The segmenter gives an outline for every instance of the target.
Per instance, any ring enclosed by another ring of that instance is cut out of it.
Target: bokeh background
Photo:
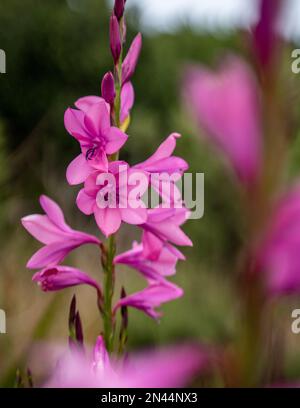
[[[67,328],[68,310],[72,295],[76,292],[86,339],[92,343],[101,328],[95,301],[90,289],[83,287],[67,290],[62,293],[43,293],[31,281],[32,272],[25,268],[27,260],[39,246],[21,227],[20,220],[22,216],[40,211],[38,200],[40,194],[47,194],[62,206],[68,222],[75,228],[98,233],[92,218],[84,217],[76,207],[75,200],[78,188],[68,186],[65,177],[65,168],[78,151],[78,144],[65,130],[63,124],[64,111],[80,96],[99,93],[101,77],[111,66],[108,33],[108,25],[111,2],[102,0],[0,0],[0,46],[7,54],[7,73],[0,76],[0,308],[7,312],[7,334],[0,336],[0,385],[12,384],[16,369],[26,366],[31,345],[42,340],[67,342]],[[174,281],[184,288],[186,296],[163,307],[164,316],[158,324],[139,312],[130,310],[129,349],[138,348],[195,339],[207,344],[221,345],[233,338],[235,333],[239,306],[235,291],[233,271],[243,232],[243,222],[234,181],[216,154],[201,139],[182,103],[180,83],[185,63],[200,62],[213,66],[228,52],[239,53],[250,59],[247,41],[247,27],[256,17],[254,1],[215,1],[179,0],[175,1],[127,0],[128,41],[140,30],[143,34],[143,47],[138,67],[133,80],[136,96],[129,133],[130,137],[121,157],[131,163],[139,162],[148,156],[169,133],[176,130],[184,135],[178,142],[177,154],[183,156],[190,164],[191,172],[205,172],[205,213],[202,219],[188,222],[185,229],[194,242],[194,247],[186,250],[187,261],[180,264]],[[294,299],[278,307],[278,326],[284,328],[288,341],[287,376],[292,377],[300,376],[300,338],[290,332],[291,309],[300,306],[300,299]],[[299,91],[299,78],[290,71],[290,50],[300,44],[294,12],[283,29],[293,42],[284,53],[283,67],[288,93],[292,89],[293,98]],[[67,261],[100,278],[99,255],[96,249],[87,247],[77,250]],[[130,292],[142,286],[142,282],[135,271],[119,268],[118,281]],[[294,139],[288,178],[296,177],[300,167],[300,135]],[[118,239],[118,251],[127,249],[132,239],[138,236],[135,228],[123,227]],[[300,117],[300,106],[294,106],[296,113]]]

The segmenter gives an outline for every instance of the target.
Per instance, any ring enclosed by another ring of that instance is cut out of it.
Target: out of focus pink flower
[[[208,368],[209,364],[209,357],[208,353],[195,346],[174,346],[164,350],[151,351],[141,354],[131,355],[125,360],[117,360],[108,356],[102,337],[99,337],[94,350],[94,358],[90,359],[79,352],[71,352],[62,359],[57,366],[52,376],[45,387],[56,388],[160,388],[181,387],[186,385],[197,374],[202,372]]]
[[[123,306],[132,307],[142,311],[152,318],[157,319],[161,317],[161,313],[156,310],[158,308],[164,303],[171,301],[183,296],[183,290],[174,284],[164,280],[158,281],[152,281],[145,289],[122,298],[118,301],[114,308],[114,313],[119,308]]]
[[[278,36],[277,29],[278,17],[279,17],[282,4],[282,0],[260,0],[260,8],[259,19],[256,25],[253,30],[253,37],[254,49],[258,59],[259,63],[264,67],[269,66],[272,61],[278,47]]]
[[[37,269],[55,265],[60,262],[74,249],[86,244],[94,244],[99,245],[100,241],[95,236],[74,230],[65,222],[63,213],[59,206],[52,200],[46,196],[42,195],[40,198],[40,204],[47,215],[40,215],[38,214],[26,216],[21,220],[24,227],[30,234],[45,245],[33,255],[27,264],[27,267],[33,269]]]
[[[180,228],[188,217],[189,211],[185,208],[164,208],[159,207],[148,210],[147,222],[142,225],[143,231],[144,229],[142,243],[143,241],[144,254],[148,259],[156,260],[160,254],[163,246],[167,244],[169,250],[171,250],[178,259],[184,259],[184,256],[172,244],[180,246],[193,246],[192,242],[190,239]]]
[[[122,66],[122,83],[124,84],[130,80],[135,71],[139,56],[141,51],[142,43],[142,37],[141,33],[138,33],[132,42],[132,43],[124,60]]]
[[[147,219],[147,210],[141,198],[148,188],[148,179],[146,174],[140,170],[130,169],[127,163],[119,161],[109,163],[107,172],[100,172],[94,173],[86,179],[84,187],[79,193],[77,197],[77,204],[79,208],[84,214],[89,215],[94,214],[97,224],[104,235],[108,236],[116,232],[119,228],[122,221],[135,225],[143,224]],[[136,195],[131,193],[138,187],[133,185],[133,181],[137,182],[139,191]]]
[[[198,124],[205,132],[210,143],[217,147],[234,169],[240,180],[248,185],[254,183],[260,170],[261,164],[262,135],[260,125],[260,103],[257,85],[253,74],[247,64],[237,57],[229,57],[223,63],[219,71],[214,72],[204,67],[191,66],[185,71],[184,86],[184,97],[187,104]]]
[[[278,295],[291,294],[300,292],[300,259],[299,255],[300,249],[300,186],[297,185],[284,196],[277,204],[271,217],[271,220],[262,238],[257,256],[257,267],[263,275],[267,288],[271,294]]]
[[[163,276],[167,276],[174,275],[176,271],[176,265],[179,258],[171,251],[167,245],[163,246],[158,256],[154,261],[150,258],[145,257],[143,245],[135,242],[134,241],[132,249],[118,255],[114,259],[114,264],[123,264],[135,269],[139,271],[146,278],[152,280],[156,279],[160,280]]]
[[[75,104],[79,110],[68,108],[65,113],[64,122],[67,130],[80,144],[82,153],[73,160],[68,167],[67,172],[67,179],[70,185],[79,184],[85,181],[88,176],[95,170],[107,170],[108,162],[107,156],[115,153],[123,146],[127,139],[127,135],[119,129],[110,125],[110,110],[109,106],[104,99],[98,97],[90,96],[78,99]]]
[[[55,291],[78,285],[85,284],[89,285],[93,287],[99,292],[101,292],[101,288],[95,280],[91,278],[84,272],[76,268],[65,266],[56,265],[45,268],[41,271],[34,274],[32,280],[38,283],[43,291]]]

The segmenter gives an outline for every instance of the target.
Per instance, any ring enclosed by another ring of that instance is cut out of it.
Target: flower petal
[[[128,208],[120,208],[121,216],[123,221],[129,224],[138,225],[145,223],[147,219],[147,209],[142,207],[134,208],[130,208],[128,205]]]
[[[69,134],[70,134],[80,142],[89,142],[91,137],[90,136],[87,131],[84,125],[84,113],[81,111],[75,109],[69,108],[68,108],[65,113],[64,118],[64,125]]]
[[[94,137],[100,136],[105,137],[108,132],[110,128],[110,115],[105,101],[101,100],[100,102],[92,105],[87,111],[84,117],[84,123],[86,127],[89,131]]]
[[[123,132],[119,129],[115,127],[111,127],[107,135],[106,153],[108,154],[112,154],[116,152],[124,145],[127,140],[128,136]]]
[[[129,115],[134,103],[135,93],[134,95],[134,90],[133,86],[131,82],[126,82],[123,86],[121,92],[121,116],[120,114],[121,123],[123,123]]]
[[[33,276],[32,280],[38,283],[41,287],[43,291],[55,291],[82,284],[86,284],[91,286],[101,291],[99,284],[93,279],[89,277],[86,273],[76,268],[71,267],[67,266],[60,266],[56,265],[51,267],[48,267],[38,272]]]
[[[78,207],[83,213],[87,215],[91,215],[94,211],[95,199],[89,195],[87,195],[84,189],[81,189],[78,194],[77,196],[76,203]]]
[[[102,97],[96,96],[90,95],[92,96],[87,96],[80,98],[75,102],[75,106],[79,109],[85,113],[86,113],[91,106],[102,101],[103,99]]]
[[[66,176],[67,180],[70,185],[77,185],[83,183],[92,172],[94,171],[92,167],[91,167],[83,154],[80,154],[69,164],[66,172]]]
[[[109,208],[101,209],[95,205],[94,213],[96,222],[100,229],[106,237],[107,237],[116,232],[117,232],[120,227],[121,223],[121,216],[120,212],[118,208]]]

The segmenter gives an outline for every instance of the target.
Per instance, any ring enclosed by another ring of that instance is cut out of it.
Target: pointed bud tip
[[[114,103],[115,95],[116,95],[115,90],[114,78],[112,72],[108,71],[104,76],[101,85],[101,92],[102,96],[105,100],[105,101],[111,105]]]
[[[124,14],[125,4],[126,0],[115,0],[114,11],[114,13],[118,20],[120,21]]]

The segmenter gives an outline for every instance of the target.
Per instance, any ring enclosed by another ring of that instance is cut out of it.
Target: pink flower
[[[221,69],[215,73],[203,67],[190,67],[186,72],[184,83],[184,95],[189,107],[199,126],[203,128],[209,136],[208,140],[220,150],[231,165],[243,183],[250,185],[255,182],[261,167],[261,152],[262,144],[260,124],[260,104],[257,86],[254,76],[247,64],[236,57],[230,57],[223,64]]]
[[[169,174],[178,173],[182,174],[188,169],[188,165],[184,159],[172,155],[176,147],[176,140],[182,136],[177,133],[171,133],[166,139],[158,148],[153,155],[143,162],[135,165],[134,168],[139,169],[146,171],[150,173],[160,173],[164,172]]]
[[[130,224],[137,225],[145,223],[147,219],[147,209],[141,199],[148,187],[148,179],[145,173],[140,170],[136,170],[130,169],[127,163],[120,161],[108,163],[108,172],[98,172],[93,174],[87,178],[84,188],[79,193],[77,199],[78,208],[86,215],[94,214],[97,224],[104,235],[108,236],[116,232],[119,228],[122,221]]]
[[[278,295],[291,294],[300,292],[300,260],[299,256],[300,246],[300,186],[298,185],[286,194],[277,204],[274,210],[269,224],[260,242],[258,252],[256,255],[257,269],[264,274],[262,277],[265,281],[267,288],[271,294]]]
[[[260,11],[259,20],[253,30],[253,36],[254,48],[259,61],[262,66],[269,66],[272,61],[273,61],[274,53],[276,50],[276,45],[278,42],[277,26],[278,21],[277,21],[280,14],[282,4],[282,0],[261,0],[260,7]]]
[[[100,242],[95,236],[74,230],[65,222],[63,213],[59,206],[51,199],[43,195],[40,198],[40,203],[46,214],[47,215],[40,215],[38,214],[26,216],[21,220],[24,227],[30,234],[42,243],[46,245],[39,250],[38,250],[27,263],[27,268],[35,269],[47,267],[50,265],[55,265],[60,262],[73,250],[85,244],[95,244],[99,246]]]
[[[177,286],[165,280],[158,281],[153,281],[144,289],[140,291],[120,299],[117,303],[114,308],[114,314],[119,307],[125,306],[132,307],[142,311],[154,319],[157,319],[161,317],[161,313],[156,311],[156,308],[159,308],[162,304],[178,298],[183,296],[183,290]]]
[[[102,98],[90,96],[78,99],[75,104],[79,110],[68,108],[64,118],[65,126],[68,132],[79,141],[82,153],[73,160],[68,167],[67,172],[67,179],[70,185],[81,184],[94,170],[107,170],[108,162],[107,156],[115,153],[123,146],[127,139],[127,135],[120,130],[110,124],[110,111],[109,106]]]
[[[141,354],[131,355],[125,361],[109,357],[104,344],[102,337],[99,337],[93,353],[93,360],[82,353],[73,351],[64,356],[56,367],[50,379],[44,387],[55,388],[159,388],[180,387],[185,385],[198,373],[205,370],[209,367],[209,353],[196,346],[191,345],[175,346],[160,350],[145,352]]]
[[[144,254],[147,258],[155,260],[159,255],[164,245],[168,243],[168,248],[180,259],[184,259],[184,256],[171,244],[182,246],[193,246],[192,242],[186,234],[180,228],[187,218],[189,213],[187,209],[183,207],[181,208],[163,208],[160,207],[148,210],[148,214],[147,221],[141,226],[144,230],[143,235],[143,240]]]
[[[178,258],[170,249],[167,244],[164,244],[157,258],[153,262],[153,259],[145,257],[144,253],[144,249],[142,244],[138,244],[134,241],[132,249],[118,255],[114,259],[114,264],[123,264],[135,269],[139,271],[149,280],[161,280],[162,276],[167,276],[174,275],[176,271],[176,266]]]
[[[151,185],[154,189],[162,198],[164,203],[168,206],[173,206],[176,202],[178,207],[182,205],[182,198],[181,193],[175,183],[181,178],[183,174],[188,168],[186,161],[179,157],[172,155],[176,147],[176,140],[182,136],[177,133],[171,133],[166,139],[158,148],[153,155],[143,162],[133,166],[133,168],[143,170],[149,173]]]
[[[97,289],[97,291],[101,293],[101,289],[97,282],[79,269],[67,266],[57,266],[48,267],[34,274],[32,280],[38,283],[43,291],[55,291],[74,286],[85,284],[89,285]]]
[[[142,37],[141,33],[138,33],[134,39],[124,60],[122,66],[122,83],[124,84],[130,80],[133,75],[135,71],[139,56],[141,51],[142,43]]]

